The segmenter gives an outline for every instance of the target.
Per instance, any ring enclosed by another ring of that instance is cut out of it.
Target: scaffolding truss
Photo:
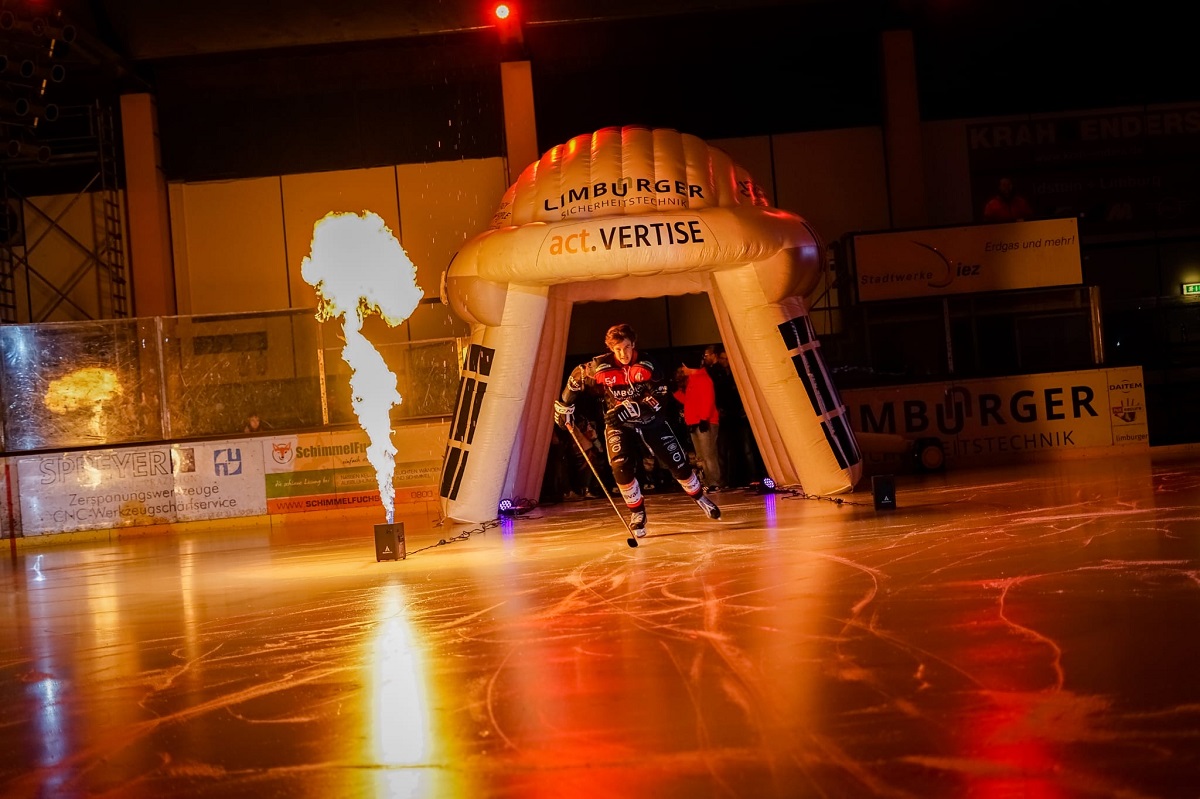
[[[90,319],[127,318],[131,315],[125,247],[125,215],[120,183],[121,172],[113,110],[99,101],[90,105],[62,108],[54,126],[56,136],[43,138],[39,148],[11,147],[0,161],[0,189],[3,217],[0,221],[0,323],[30,323]],[[63,222],[81,202],[92,209],[90,235],[83,236]],[[79,259],[49,271],[39,263],[39,250],[52,246]],[[31,199],[48,195],[57,197],[61,206],[52,214]],[[31,228],[40,231],[31,237]]]

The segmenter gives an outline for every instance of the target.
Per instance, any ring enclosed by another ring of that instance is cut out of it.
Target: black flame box
[[[892,510],[896,508],[895,480],[893,474],[875,475],[871,479],[875,510]]]
[[[377,561],[390,560],[401,560],[406,558],[406,552],[403,522],[393,524],[378,524],[374,525],[375,546]]]

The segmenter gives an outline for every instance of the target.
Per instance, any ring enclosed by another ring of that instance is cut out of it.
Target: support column
[[[151,94],[122,94],[120,108],[126,183],[126,199],[130,274],[133,289],[134,311],[137,316],[157,316],[174,315],[177,311],[170,236],[170,223],[166,181],[161,168],[161,150],[158,132],[156,102]]]
[[[912,32],[908,30],[891,30],[883,32],[881,42],[885,99],[884,133],[892,228],[922,227],[928,225],[928,210],[926,198],[920,112]]]
[[[505,130],[507,149],[508,186],[512,184],[524,168],[541,157],[537,146],[535,114],[530,62],[526,60],[501,62],[501,71]]]

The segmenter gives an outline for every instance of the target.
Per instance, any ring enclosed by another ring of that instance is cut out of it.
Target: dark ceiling
[[[71,79],[56,88],[60,103],[86,102],[93,97],[125,91],[152,90],[154,69],[163,64],[260,53],[278,54],[289,50],[330,51],[361,44],[470,37],[493,27],[492,10],[497,0],[0,0],[0,9],[10,10],[18,22],[16,29],[0,29],[0,53],[14,63],[30,58],[29,26],[35,19],[54,20],[75,32],[73,41],[60,41],[54,59],[69,70]],[[936,0],[515,0],[519,18],[526,31],[618,20],[656,19],[658,24],[675,17],[775,9],[831,8],[864,10],[875,19],[880,9],[906,3],[940,2]],[[0,83],[11,84],[14,75],[0,73]],[[21,91],[20,85],[5,88]]]
[[[926,57],[993,59],[996,72],[1046,61],[1070,69],[1075,62],[1081,67],[1073,82],[1083,85],[1093,78],[1108,78],[1106,63],[1130,62],[1114,75],[1136,71],[1178,79],[1174,67],[1185,62],[1170,53],[1192,49],[1173,0],[1144,0],[1117,13],[1109,4],[1069,0],[514,0],[526,30],[562,27],[577,32],[592,23],[655,18],[647,24],[669,25],[672,18],[750,14],[771,9],[836,16],[866,28],[908,27],[925,37]],[[59,13],[80,32],[62,55],[80,71],[97,71],[99,80],[152,74],[156,64],[289,49],[330,50],[356,44],[465,35],[489,28],[494,0],[0,0],[0,6],[25,19]],[[697,42],[697,52],[753,48],[754,42],[724,42],[714,30],[711,41]],[[796,49],[806,48],[806,40],[820,30],[796,30]],[[0,48],[7,32],[0,30]]]
[[[1181,24],[1175,0],[1144,0],[1117,13],[1110,5],[1071,0],[518,0],[540,108],[538,138],[543,147],[606,124],[631,123],[678,127],[711,138],[880,124],[880,31],[895,27],[913,30],[921,117],[927,121],[1199,101],[1191,27]],[[66,110],[108,104],[124,92],[150,92],[157,98],[162,136],[173,144],[164,158],[177,180],[222,177],[215,164],[197,163],[209,149],[228,167],[231,150],[269,170],[285,169],[268,156],[307,146],[289,133],[282,146],[269,128],[304,129],[322,147],[368,164],[401,162],[400,158],[471,157],[494,150],[495,78],[501,44],[492,33],[492,0],[0,0],[21,24],[0,32],[0,56],[8,55],[10,70],[0,75],[0,125],[34,145],[67,126],[61,117],[52,130],[30,128],[30,115],[15,116],[13,103],[41,97]],[[40,95],[10,67],[32,57],[45,71],[52,61],[65,65],[68,78]],[[30,21],[59,14],[78,34],[48,57],[44,37],[30,36]],[[369,127],[395,130],[388,152],[363,151]],[[447,153],[436,119],[455,119],[455,151]],[[742,111],[717,115],[705,111],[713,104]]]
[[[115,54],[134,63],[180,57],[267,50],[290,47],[332,45],[464,32],[488,26],[493,2],[483,0],[195,0],[10,0],[11,4],[32,7],[55,4],[78,25]],[[752,9],[756,7],[819,5],[832,0],[516,0],[526,27],[604,20]],[[842,0],[841,5],[876,5],[864,0]]]
[[[0,54],[39,71],[65,67],[66,79],[40,87],[9,72],[0,75],[0,122],[14,145],[25,142],[18,159],[2,163],[11,171],[35,157],[60,165],[74,157],[72,140],[89,138],[95,108],[115,108],[118,94],[149,92],[156,100],[166,168],[174,179],[215,178],[250,168],[232,153],[264,170],[295,171],[308,164],[301,151],[334,152],[358,165],[438,157],[471,157],[494,152],[496,65],[513,54],[496,34],[491,0],[47,0],[0,0],[19,24],[0,29]],[[846,56],[824,25],[809,20],[810,11],[844,20],[876,19],[887,4],[927,0],[520,0],[517,10],[528,48],[521,56],[536,62],[539,97],[565,132],[538,129],[549,142],[599,123],[592,117],[649,123],[655,115],[622,106],[630,81],[666,88],[664,77],[686,84],[683,91],[733,91],[746,70],[756,67],[775,78],[782,59]],[[608,74],[608,88],[581,104],[577,86],[593,86],[592,72],[600,67]],[[73,28],[47,52],[47,34],[32,27],[38,19]],[[16,102],[53,105],[55,117],[16,113]],[[456,119],[449,145],[436,123]],[[872,69],[873,56],[855,59],[857,72]],[[647,69],[665,69],[671,74],[647,83]],[[706,126],[672,116],[670,122],[699,129]],[[677,68],[702,67],[703,80]],[[761,106],[795,108],[767,98]],[[755,81],[755,86],[774,86],[776,80]],[[872,99],[855,91],[859,105]],[[324,168],[350,168],[325,161]],[[81,144],[80,159],[92,152]]]

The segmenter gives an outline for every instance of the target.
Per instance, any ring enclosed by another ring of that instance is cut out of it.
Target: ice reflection
[[[776,495],[773,493],[763,495],[763,501],[766,520],[766,525],[768,530],[775,530],[777,523]]]
[[[1055,799],[1066,795],[1058,783],[1063,777],[1066,753],[1059,750],[1075,736],[1075,727],[1086,720],[1086,713],[1079,714],[1074,697],[1057,692],[1040,692],[992,694],[990,706],[976,713],[964,739],[964,763],[959,766],[972,776],[972,794],[983,799],[1023,796],[1039,799]],[[1084,723],[1079,731],[1087,731]]]
[[[25,750],[37,766],[51,770],[42,785],[45,796],[56,796],[69,778],[67,772],[58,769],[70,756],[74,748],[73,732],[69,707],[73,698],[65,688],[63,660],[57,647],[61,639],[61,630],[56,623],[55,614],[57,603],[53,585],[47,581],[43,570],[43,556],[38,554],[30,569],[38,590],[25,596],[30,603],[22,609],[28,614],[22,626],[27,633],[30,658],[19,673],[19,681],[23,683],[24,699],[19,706],[30,722],[25,733],[31,737],[31,746]]]
[[[179,582],[184,644],[186,662],[192,662],[201,655],[201,641],[198,633],[199,621],[197,616],[196,601],[199,581],[196,574],[195,542],[188,540],[182,540],[179,549]]]
[[[1196,796],[1199,695],[1193,664],[1200,662],[1197,513],[1200,503],[1200,458],[1183,453],[1171,468],[1134,459],[1088,460],[911,479],[896,512],[876,513],[865,491],[843,505],[734,491],[720,494],[723,519],[711,524],[682,493],[654,496],[655,531],[633,550],[606,500],[565,503],[501,521],[501,528],[393,563],[374,562],[359,527],[340,515],[242,532],[208,530],[165,540],[129,535],[110,545],[56,546],[0,565],[0,591],[10,603],[0,618],[0,743],[3,796],[376,797],[725,797]],[[453,536],[430,512],[426,521],[404,519],[413,551]]]
[[[384,587],[377,611],[378,630],[372,642],[369,658],[370,678],[365,698],[370,702],[369,712],[373,761],[385,768],[378,775],[377,796],[408,797],[444,795],[428,785],[433,771],[427,768],[431,751],[432,731],[425,659],[408,618],[401,586],[393,584]]]
[[[61,712],[63,708],[59,695],[60,691],[59,681],[41,671],[34,676],[41,677],[30,685],[29,694],[35,707],[39,746],[38,751],[38,765],[45,767],[51,767],[62,762],[70,750],[65,720]]]

